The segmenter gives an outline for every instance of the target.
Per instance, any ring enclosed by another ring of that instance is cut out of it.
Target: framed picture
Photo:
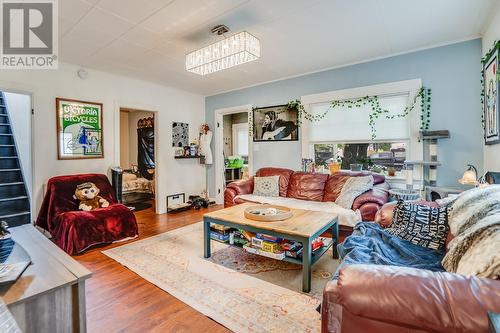
[[[278,106],[273,106],[261,108],[257,108],[253,110],[253,142],[276,141],[298,141],[298,111],[295,109],[289,109],[287,105],[280,105]]]
[[[484,109],[484,124],[485,144],[489,145],[500,143],[500,117],[499,110],[500,100],[499,96],[500,80],[500,76],[498,72],[499,60],[499,49],[500,43],[495,43],[495,47],[487,55],[483,64],[484,96],[484,101],[483,105]]]
[[[87,102],[76,100],[60,98],[56,98],[57,133],[58,155],[58,159],[78,159],[103,158],[103,132],[102,117],[103,107],[102,103]]]
[[[177,122],[173,122],[172,125],[172,147],[184,147],[189,145],[189,124],[185,123]]]

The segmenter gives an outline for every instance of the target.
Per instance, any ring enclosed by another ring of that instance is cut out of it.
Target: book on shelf
[[[283,260],[285,257],[285,252],[281,251],[274,252],[268,252],[254,247],[250,245],[247,244],[242,247],[247,251],[247,252],[260,255],[263,256],[279,260]]]
[[[229,241],[229,234],[222,234],[218,232],[212,231],[210,233],[210,238],[214,240],[226,243]]]

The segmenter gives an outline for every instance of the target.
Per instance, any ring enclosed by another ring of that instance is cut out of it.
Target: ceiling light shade
[[[260,41],[256,37],[245,31],[244,31],[200,49],[194,51],[186,55],[186,70],[193,73],[201,75],[205,75],[256,60],[260,58]]]

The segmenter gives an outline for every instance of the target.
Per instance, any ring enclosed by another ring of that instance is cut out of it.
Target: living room
[[[0,66],[0,286],[1,332],[134,332],[138,331],[243,332],[500,332],[500,186],[500,73],[500,1],[492,0],[397,1],[215,0],[47,0],[31,2],[2,0]]]

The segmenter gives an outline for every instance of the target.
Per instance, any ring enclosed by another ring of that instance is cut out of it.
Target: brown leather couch
[[[349,177],[365,176],[370,173],[356,172],[341,172],[330,175],[314,173],[297,172],[289,169],[268,167],[259,169],[256,173],[257,177],[273,176],[280,175],[279,184],[280,186],[279,195],[283,197],[315,201],[335,201],[341,191],[343,185]],[[362,217],[364,221],[373,221],[376,213],[388,200],[388,186],[383,175],[373,174],[374,180],[374,188],[371,190],[357,197],[354,201],[352,208],[354,210],[360,210]],[[227,185],[224,194],[224,206],[228,207],[245,202],[245,201],[235,196],[242,194],[252,194],[254,182],[252,177],[251,179],[233,182]],[[341,226],[340,231],[352,231],[352,228]]]
[[[332,280],[325,287],[322,306],[322,333],[354,333],[358,332],[383,333],[435,332],[450,333],[466,332],[483,333],[489,332],[487,311],[500,313],[500,281],[470,276],[403,267],[376,265],[351,265],[340,270],[338,280]],[[384,206],[376,216],[375,222],[385,227],[391,224],[394,205],[390,204]],[[447,241],[453,239],[450,234]]]

